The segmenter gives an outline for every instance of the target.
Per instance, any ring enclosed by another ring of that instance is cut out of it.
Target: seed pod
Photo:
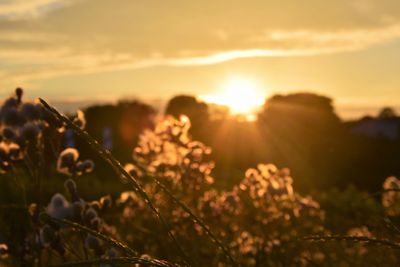
[[[112,200],[110,195],[109,195],[102,197],[100,200],[100,202],[102,209],[107,209],[111,207],[112,205]]]
[[[39,120],[40,118],[41,111],[40,110],[40,106],[36,105],[38,104],[30,103],[24,103],[21,108],[21,112],[22,114],[27,120],[31,121],[35,120]]]
[[[84,218],[83,218],[85,223],[89,225],[90,225],[92,220],[98,216],[97,212],[92,208],[91,207],[85,211],[84,214]]]
[[[16,87],[15,94],[19,103],[21,103],[23,94],[23,89],[19,87],[17,89]]]
[[[39,136],[40,134],[40,130],[36,124],[32,122],[29,122],[25,124],[24,125],[21,129],[21,136],[25,141],[26,142],[32,142],[36,140]]]
[[[57,170],[61,173],[67,174],[68,175],[72,175],[71,170],[74,168],[75,164],[79,157],[79,153],[76,149],[72,148],[67,148],[61,152],[58,158],[57,165]]]
[[[94,164],[93,161],[89,160],[86,160],[82,162],[78,162],[76,165],[76,169],[78,173],[83,173],[81,174],[88,173],[92,172],[94,168]]]
[[[5,127],[2,132],[3,137],[7,140],[15,140],[16,136],[17,136],[15,132],[12,128],[8,127]]]

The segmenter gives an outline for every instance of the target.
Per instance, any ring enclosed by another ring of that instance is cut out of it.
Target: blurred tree
[[[310,93],[297,93],[286,95],[276,95],[267,100],[263,108],[258,117],[259,121],[259,125],[269,145],[269,153],[272,160],[278,164],[291,168],[295,176],[302,180],[299,184],[303,189],[321,187],[332,183],[328,180],[335,179],[339,155],[342,150],[341,142],[344,131],[340,120],[334,111],[331,98]]]
[[[197,139],[203,140],[204,135],[204,131],[209,122],[209,112],[207,104],[198,100],[198,99],[193,96],[183,95],[178,95],[169,100],[166,108],[165,113],[166,114],[174,116],[175,118],[179,118],[180,115],[184,115],[188,116],[191,121],[192,126],[191,130],[191,134]]]
[[[393,118],[397,117],[396,111],[393,108],[389,107],[385,107],[382,109],[381,110],[378,115],[378,118],[382,119]]]
[[[144,129],[153,127],[153,118],[157,112],[152,107],[136,100],[131,101],[127,100],[123,100],[114,105],[110,104],[104,105],[98,105],[87,108],[84,111],[87,122],[86,129],[93,137],[105,146],[112,149],[113,154],[120,160],[123,162],[130,161],[132,149],[137,145],[138,138],[140,134]],[[84,153],[88,150],[83,147],[81,150]],[[98,173],[103,174],[101,169]]]

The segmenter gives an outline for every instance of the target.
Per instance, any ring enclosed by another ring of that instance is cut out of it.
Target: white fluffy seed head
[[[94,167],[94,162],[91,160],[86,160],[82,162],[78,162],[76,165],[77,172],[80,173],[84,174],[85,173],[89,173],[93,171]]]
[[[30,142],[34,141],[40,136],[41,132],[37,124],[33,122],[29,122],[25,124],[24,125],[20,131],[21,138],[26,142]]]
[[[72,211],[70,207],[70,204],[65,198],[62,194],[58,193],[52,197],[50,203],[46,209],[46,212],[51,216],[59,219],[63,219],[70,218],[72,214]]]
[[[95,209],[94,209],[90,207],[90,208],[85,211],[84,214],[84,219],[86,222],[90,222],[97,217],[98,217],[98,215]]]
[[[22,115],[28,120],[30,121],[39,120],[40,118],[41,113],[40,106],[37,104],[29,102],[27,102],[22,105],[21,110]]]
[[[7,244],[1,243],[0,244],[0,255],[4,255],[4,254],[8,253],[8,248]]]
[[[84,112],[83,112],[80,110],[77,111],[77,116],[73,121],[76,125],[82,129],[84,129],[86,125],[86,121],[85,117]]]
[[[79,157],[79,152],[74,148],[67,148],[61,152],[58,158],[57,165],[57,170],[61,173],[67,174],[71,174],[70,170],[75,166],[75,164]]]
[[[101,207],[104,209],[107,209],[111,207],[112,205],[112,200],[110,195],[109,195],[102,197],[100,200]]]

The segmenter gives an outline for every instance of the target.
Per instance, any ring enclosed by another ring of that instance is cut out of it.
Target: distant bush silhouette
[[[379,112],[378,117],[379,118],[385,119],[386,118],[393,118],[397,117],[396,111],[392,108],[390,107],[386,107],[384,108]]]
[[[156,113],[155,109],[148,105],[135,100],[131,101],[126,100],[118,102],[116,105],[99,105],[90,107],[84,110],[87,122],[86,130],[98,140],[103,141],[104,129],[109,128],[111,132],[114,153],[122,160],[127,160],[130,158],[130,154],[129,150],[133,149],[137,144],[138,138],[144,129],[153,127],[153,120]]]
[[[209,115],[208,106],[206,103],[199,101],[196,97],[192,96],[184,95],[176,96],[169,100],[165,110],[165,114],[174,116],[175,118],[179,118],[180,115],[186,115],[190,119],[192,124],[191,132],[197,139],[207,133],[204,131],[207,126],[209,122]]]

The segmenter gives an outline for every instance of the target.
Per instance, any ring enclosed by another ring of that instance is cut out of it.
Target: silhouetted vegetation
[[[259,162],[272,162],[282,167],[288,167],[297,178],[299,191],[307,192],[334,187],[344,188],[350,185],[372,192],[378,190],[385,177],[392,175],[400,175],[400,166],[397,159],[397,155],[400,148],[400,119],[392,108],[385,107],[374,117],[369,117],[354,121],[343,121],[337,116],[331,98],[309,93],[299,93],[286,95],[276,95],[268,98],[258,115],[257,121],[238,120],[222,108],[218,109],[198,100],[194,96],[182,95],[172,98],[166,106],[165,113],[178,119],[180,115],[187,115],[191,121],[191,136],[207,144],[213,149],[212,159],[219,164],[213,172],[221,178],[217,185],[224,187],[238,179],[243,171]],[[138,137],[142,131],[153,127],[156,112],[154,108],[138,101],[122,101],[115,105],[94,106],[85,109],[88,132],[98,140],[103,141],[108,128],[111,136],[113,153],[124,163],[130,159],[132,149],[137,145]],[[86,150],[83,145],[84,155]]]
[[[344,123],[335,113],[331,98],[309,93],[278,95],[267,99],[256,121],[239,120],[224,112],[214,115],[208,105],[190,96],[177,96],[168,103],[164,116],[157,116],[155,109],[139,101],[122,101],[116,104],[90,107],[67,118],[45,103],[24,102],[22,89],[17,89],[14,95],[5,100],[0,109],[0,266],[46,266],[63,263],[67,266],[123,266],[128,263],[141,266],[393,266],[399,262],[400,182],[394,175],[399,175],[399,117],[389,108],[384,108],[377,116]]]

